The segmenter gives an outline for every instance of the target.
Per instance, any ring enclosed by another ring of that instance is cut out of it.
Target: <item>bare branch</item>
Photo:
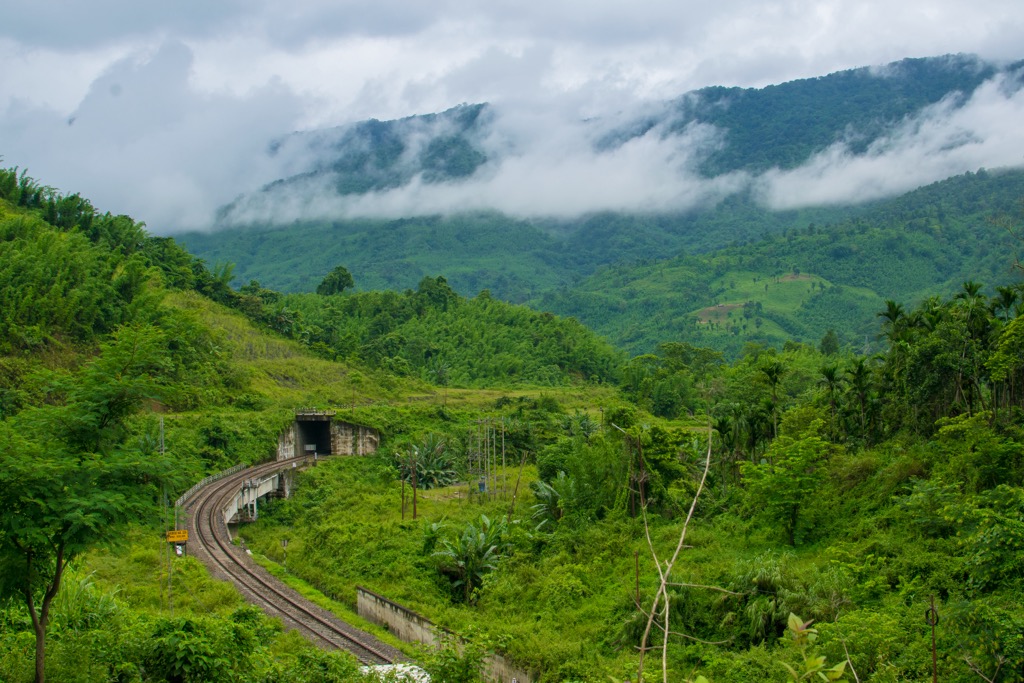
[[[840,639],[843,646],[849,668],[855,679],[855,683],[860,683],[860,679],[855,670],[848,650],[845,638],[840,637]]]
[[[972,671],[981,678],[989,683],[993,683],[998,677],[999,672],[1005,662],[1005,658],[1002,654],[998,658],[998,665],[991,678],[985,675],[978,666],[973,663],[969,656],[964,655],[964,660]]]
[[[751,594],[748,592],[737,592],[722,588],[717,586],[700,584],[686,583],[674,582],[670,582],[666,585],[680,587],[688,587],[699,588],[717,591],[732,595],[742,596]]]
[[[663,682],[668,683],[667,664],[667,649],[669,632],[669,601],[667,591],[667,581],[673,567],[685,545],[685,538],[699,498],[704,488],[710,467],[712,451],[712,426],[708,424],[708,447],[702,477],[695,493],[681,532],[677,545],[670,560],[666,562],[664,572],[655,554],[655,563],[659,573],[660,585],[655,595],[641,644],[638,668],[638,680],[643,680],[643,666],[644,654],[647,648],[647,640],[650,634],[658,604],[664,599],[664,630],[662,650],[662,666]],[[646,503],[643,504],[644,522],[649,546],[654,554],[653,545],[650,538],[646,515]]]
[[[688,634],[684,633],[671,631],[670,634],[673,635],[704,644],[713,645],[725,645],[734,642],[732,638],[720,641],[712,641],[704,640]]]

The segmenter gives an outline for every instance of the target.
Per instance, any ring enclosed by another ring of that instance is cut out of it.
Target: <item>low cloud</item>
[[[740,172],[707,179],[695,170],[710,152],[725,144],[725,132],[708,125],[690,125],[681,133],[668,133],[671,118],[663,106],[650,106],[646,112],[627,111],[598,122],[573,120],[567,112],[509,105],[494,107],[487,137],[476,142],[492,160],[462,182],[428,183],[419,175],[401,188],[340,197],[334,190],[335,176],[322,174],[302,182],[282,184],[266,192],[245,196],[225,219],[226,224],[287,223],[296,220],[382,218],[492,210],[519,217],[568,218],[599,211],[653,213],[677,212],[714,204],[731,194],[748,190],[765,206],[775,209],[834,204],[853,204],[898,195],[923,185],[980,168],[1024,166],[1024,89],[1015,75],[1001,75],[981,85],[969,98],[956,94],[899,123],[862,153],[854,153],[847,143],[838,143],[811,157],[803,166],[788,170],[773,169],[756,176]],[[645,117],[663,121],[643,134],[611,149],[596,142],[625,123]]]
[[[858,203],[896,195],[945,178],[984,167],[1024,167],[1024,97],[1019,71],[1016,75],[1001,75],[983,84],[965,102],[962,95],[952,95],[899,124],[891,133],[872,143],[865,153],[855,155],[845,143],[838,143],[813,157],[801,167],[786,171],[773,170],[758,178],[755,184],[757,196],[773,210],[815,205]]]
[[[493,161],[480,168],[469,180],[429,184],[419,175],[401,188],[358,195],[339,196],[332,191],[333,175],[321,175],[299,183],[282,185],[239,202],[226,220],[230,223],[285,223],[296,220],[367,217],[395,218],[405,216],[492,210],[515,216],[567,218],[597,211],[620,211],[655,213],[683,210],[717,200],[744,187],[749,182],[743,173],[711,179],[701,178],[694,169],[707,152],[722,143],[718,131],[709,126],[693,125],[681,134],[668,136],[660,126],[615,148],[603,151],[595,150],[596,133],[606,132],[586,122],[565,120],[546,112],[516,110],[511,107],[497,110],[488,136],[477,142]]]
[[[668,104],[643,89],[626,70],[608,69],[600,79],[563,69],[558,86],[552,84],[552,64],[572,64],[573,51],[525,42],[520,50],[490,48],[458,66],[380,89],[412,102],[425,100],[435,88],[447,97],[469,93],[471,102],[488,100],[491,119],[475,143],[490,159],[470,179],[435,184],[409,170],[411,181],[399,188],[356,196],[338,196],[330,173],[323,170],[323,140],[340,134],[338,129],[293,136],[273,154],[267,153],[273,141],[308,126],[312,96],[270,75],[228,88],[197,75],[196,47],[170,39],[154,49],[131,49],[101,71],[73,107],[63,109],[35,96],[0,98],[0,137],[4,164],[26,167],[33,176],[62,190],[81,192],[103,210],[131,214],[159,234],[212,228],[217,209],[237,199],[225,223],[286,223],[297,220],[403,216],[493,210],[521,217],[571,217],[599,211],[676,212],[713,204],[734,193],[750,190],[767,206],[781,209],[812,205],[860,202],[897,194],[980,167],[1024,166],[1024,97],[1019,74],[991,79],[967,98],[953,96],[900,123],[861,154],[840,142],[817,154],[800,168],[706,178],[696,171],[708,154],[725,144],[726,132],[707,125],[691,125],[681,132],[668,129]],[[608,133],[644,119],[665,121],[616,147],[598,144]],[[405,159],[413,169],[421,146],[443,130],[424,125],[412,131]],[[267,192],[256,192],[261,186],[319,168],[321,172],[301,182],[279,184]]]

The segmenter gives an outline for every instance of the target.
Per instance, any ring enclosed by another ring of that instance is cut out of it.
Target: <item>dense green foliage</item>
[[[327,295],[340,294],[346,289],[351,288],[354,284],[354,280],[348,270],[343,266],[337,266],[327,275],[317,288],[316,293],[322,295]]]
[[[420,655],[439,680],[474,680],[483,649],[497,648],[545,682],[632,680],[662,562],[677,547],[682,522],[700,490],[690,531],[667,584],[669,637],[664,656],[670,680],[759,681],[845,673],[866,682],[929,680],[932,636],[922,617],[933,597],[938,611],[936,655],[941,681],[1022,680],[1024,480],[1024,291],[1016,275],[982,282],[965,261],[905,277],[920,288],[913,301],[902,298],[896,277],[864,303],[879,354],[860,355],[846,339],[820,343],[745,343],[732,358],[672,334],[633,359],[622,358],[577,323],[496,301],[484,293],[465,300],[441,277],[426,278],[410,291],[283,295],[253,283],[233,292],[227,267],[213,274],[170,241],[151,238],[130,218],[96,231],[106,218],[13,172],[4,172],[0,220],[10,236],[1,289],[17,288],[37,305],[5,308],[14,321],[0,330],[0,501],[4,602],[0,611],[0,678],[21,682],[33,678],[33,606],[50,597],[45,656],[52,681],[363,681],[351,658],[318,652],[249,607],[190,558],[170,558],[161,547],[160,488],[172,495],[209,472],[269,455],[297,405],[345,406],[344,417],[382,430],[383,446],[375,457],[330,459],[301,476],[295,496],[272,504],[242,534],[259,561],[333,610],[352,610],[355,585],[365,585],[474,640],[462,657],[452,649]],[[724,286],[749,298],[766,285],[798,300],[790,286],[821,291],[825,277],[784,263],[781,271]],[[915,250],[930,233],[946,255],[982,239],[952,220],[906,233]],[[80,302],[92,323],[79,326],[59,291],[72,246],[84,255],[72,289],[103,294]],[[765,242],[765,259],[794,259],[818,237],[818,227]],[[953,189],[991,181],[970,175],[910,203],[907,212],[958,198]],[[644,680],[660,680],[662,632],[649,637]],[[77,556],[54,591],[54,573],[23,562]],[[929,287],[961,278],[947,295],[922,297]],[[697,258],[672,263],[707,282]],[[1003,214],[1005,204],[984,204],[961,215]],[[755,259],[737,250],[716,254],[710,263]],[[759,299],[747,311],[768,321],[772,303]],[[414,466],[419,483],[415,508],[407,500]],[[161,456],[158,414],[161,410],[168,450]],[[40,331],[29,344],[21,331],[34,324]]]
[[[334,357],[357,359],[400,375],[415,375],[438,385],[474,386],[527,384],[562,384],[571,379],[613,380],[621,358],[613,349],[576,322],[493,299],[485,292],[467,301],[449,287],[444,277],[425,277],[416,289],[399,294],[391,292],[367,292],[341,297],[325,297],[318,295],[286,295],[279,304],[291,313],[295,323],[304,325],[300,336],[315,349]]]
[[[561,282],[565,270],[555,258],[559,243],[540,226],[491,213],[444,217],[421,217],[389,221],[367,219],[279,226],[255,226],[242,229],[182,235],[180,240],[193,252],[213,261],[231,261],[243,282],[254,279],[283,292],[311,291],[338,262],[345,263],[363,290],[391,289],[400,291],[414,286],[428,274],[443,272],[458,291],[468,296],[487,288],[503,299],[520,302]],[[272,244],[275,257],[270,258],[267,250]]]
[[[13,170],[0,172],[4,194],[0,206],[5,260],[0,289],[10,297],[0,329],[0,395],[3,469],[0,548],[3,564],[4,613],[0,677],[18,680],[32,675],[32,641],[38,643],[56,680],[238,680],[363,680],[348,659],[323,657],[291,642],[284,654],[265,649],[277,636],[259,637],[263,645],[251,647],[252,633],[196,615],[210,611],[196,603],[183,618],[169,619],[162,604],[139,597],[159,588],[159,564],[136,575],[128,563],[117,582],[128,582],[132,597],[121,603],[110,584],[89,590],[89,604],[104,612],[70,617],[63,612],[74,585],[62,580],[90,549],[116,543],[129,516],[153,535],[161,526],[157,504],[162,487],[169,498],[209,472],[268,456],[294,405],[323,401],[335,406],[359,389],[360,401],[386,398],[395,387],[422,392],[425,384],[407,383],[365,367],[362,372],[312,357],[300,344],[265,337],[252,324],[210,302],[210,298],[234,308],[257,324],[302,340],[302,326],[275,307],[281,296],[256,286],[238,293],[228,288],[230,267],[213,274],[169,239],[150,238],[132,219],[99,215],[84,199],[66,197]],[[530,321],[521,334],[557,338],[565,351],[591,344],[593,353],[574,352],[609,377],[619,358],[580,326],[494,302],[499,315],[513,322]],[[439,279],[427,279],[415,298],[383,312],[414,318],[466,304]],[[531,368],[562,361],[568,369],[544,370],[550,380],[560,384],[576,372],[564,350],[538,364],[530,347],[521,348],[522,360]],[[421,419],[378,409],[369,422],[400,431],[414,430]],[[437,667],[470,666],[471,659],[440,652]],[[434,365],[431,378],[444,385],[445,366]],[[278,628],[260,618],[250,624],[255,631]],[[158,450],[164,430],[171,449],[165,459]],[[532,438],[511,428],[509,442]],[[154,414],[138,410],[143,405],[163,412],[159,425]],[[447,417],[428,403],[421,412]],[[175,571],[197,567],[176,559]],[[116,625],[104,618],[117,613]]]
[[[846,660],[862,681],[923,680],[930,676],[929,632],[920,617],[933,594],[942,617],[937,648],[941,680],[974,681],[973,668],[1012,681],[1024,657],[1017,652],[1016,634],[1024,616],[1015,597],[1020,581],[1017,532],[1024,458],[1022,371],[1017,287],[985,299],[970,282],[960,296],[903,311],[893,303],[878,317],[886,336],[902,336],[883,357],[827,356],[806,345],[792,344],[783,352],[751,345],[738,363],[726,366],[719,355],[683,345],[668,345],[624,374],[629,387],[646,385],[635,372],[682,374],[693,384],[690,408],[714,424],[710,478],[671,591],[671,629],[688,637],[670,640],[668,667],[675,677],[701,672],[711,681],[776,681],[789,671],[843,670]],[[401,521],[398,482],[387,453],[371,463],[332,462],[307,479],[293,500],[279,502],[248,535],[251,545],[274,558],[279,534],[290,533],[289,567],[333,595],[344,596],[361,582],[458,630],[482,629],[521,665],[542,673],[542,680],[603,680],[627,677],[644,625],[633,601],[638,580],[641,605],[653,594],[656,578],[645,535],[664,558],[695,489],[707,432],[696,426],[639,424],[637,409],[605,405],[602,422],[568,413],[534,445],[536,469],[526,468],[532,496],[514,503],[503,495],[465,497],[458,487],[421,493],[419,522]],[[817,637],[778,647],[795,614],[816,621]],[[499,539],[487,540],[483,515],[511,520]],[[361,542],[368,535],[388,539],[369,548]],[[517,473],[511,466],[499,475],[510,482]],[[634,579],[634,551],[640,559],[640,576]]]

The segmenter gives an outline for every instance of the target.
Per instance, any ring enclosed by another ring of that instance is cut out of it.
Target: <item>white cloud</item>
[[[664,137],[659,127],[614,149],[600,152],[594,150],[594,138],[605,130],[576,120],[564,120],[550,112],[498,107],[489,137],[480,143],[494,161],[480,169],[472,178],[461,182],[431,184],[418,177],[404,187],[357,196],[336,196],[331,189],[332,176],[319,176],[304,183],[284,185],[264,194],[247,197],[227,220],[234,223],[368,216],[385,217],[492,210],[518,216],[568,217],[595,211],[620,210],[648,213],[683,210],[718,199],[742,188],[748,182],[742,173],[711,179],[699,178],[694,169],[702,157],[721,142],[718,133],[709,126],[692,126],[680,136]]]
[[[1024,88],[1002,76],[984,83],[964,104],[952,96],[903,123],[890,134],[874,142],[865,154],[853,155],[845,144],[835,144],[799,168],[788,171],[774,170],[763,175],[757,182],[758,193],[768,206],[780,209],[803,206],[857,202],[892,196],[955,175],[985,167],[1024,167],[1024,98]]]
[[[269,140],[294,130],[439,111],[462,102],[490,101],[499,104],[520,154],[472,185],[443,189],[421,185],[366,201],[370,211],[420,200],[432,205],[509,205],[514,197],[539,211],[555,212],[588,206],[677,206],[725,191],[678,170],[678,161],[699,152],[700,136],[680,142],[698,147],[661,149],[648,138],[600,158],[549,139],[534,146],[512,122],[524,111],[544,112],[570,140],[583,141],[571,122],[590,117],[608,118],[633,105],[667,99],[706,85],[759,86],[912,56],[967,52],[993,59],[1019,58],[1024,26],[1024,5],[1017,0],[905,0],[722,0],[714,3],[672,0],[556,0],[528,4],[509,0],[319,0],[150,3],[104,0],[85,4],[42,0],[6,7],[0,29],[0,152],[5,164],[26,167],[44,183],[86,194],[105,210],[129,212],[159,231],[208,224],[214,207],[277,176],[262,152]],[[767,178],[765,196],[792,197],[789,186],[826,198],[843,194],[824,181],[813,184],[814,173],[844,178],[871,196],[872,172],[895,154],[906,163],[890,167],[913,178],[968,164],[997,166],[1013,141],[977,130],[984,142],[951,153],[925,153],[929,143],[894,142],[895,147],[855,163],[838,147],[802,173]],[[549,188],[561,183],[566,202],[558,207]],[[731,188],[741,181],[731,177],[720,184]]]

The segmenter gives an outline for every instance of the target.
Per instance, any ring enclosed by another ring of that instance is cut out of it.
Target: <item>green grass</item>
[[[476,608],[453,603],[449,591],[423,547],[425,525],[441,522],[449,535],[484,514],[495,520],[508,514],[510,501],[467,501],[465,485],[421,492],[418,504],[419,520],[413,521],[410,501],[402,521],[400,484],[375,479],[377,464],[366,459],[348,458],[329,461],[302,479],[295,499],[276,503],[258,522],[241,530],[251,548],[277,561],[284,559],[279,539],[288,534],[288,570],[347,604],[354,605],[356,585],[364,585],[457,632],[484,631],[505,644],[503,650],[525,665],[551,672],[564,667],[621,675],[636,664],[628,648],[618,652],[608,644],[618,639],[633,610],[635,556],[640,561],[640,590],[645,599],[652,593],[655,570],[639,521],[622,518],[583,528],[566,528],[554,534],[536,534],[530,517],[533,498],[527,485],[537,477],[533,466],[526,467],[512,515],[513,551],[487,579]],[[707,525],[697,523],[690,538],[685,574],[706,580],[721,578],[744,555],[771,547],[763,538],[736,543]],[[655,520],[651,536],[661,558],[668,558],[678,539],[680,520]],[[510,488],[514,485],[515,469],[506,470]]]

